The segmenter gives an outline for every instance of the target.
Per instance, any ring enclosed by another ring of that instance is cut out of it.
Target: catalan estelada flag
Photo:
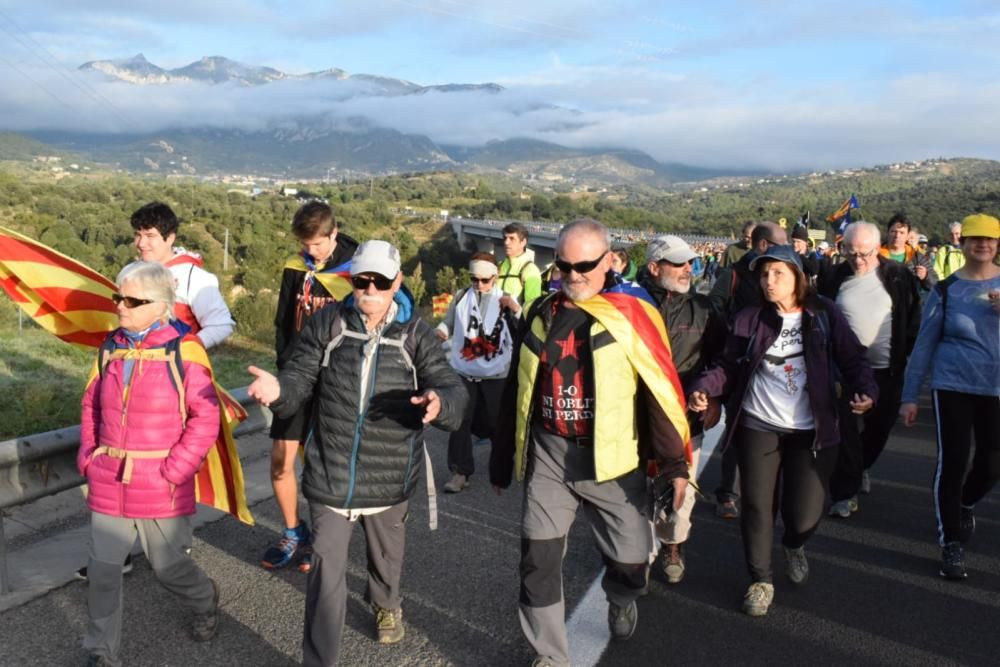
[[[850,214],[850,210],[860,208],[857,199],[853,193],[848,200],[843,203],[839,209],[827,217],[827,221],[833,223],[840,222],[838,229],[838,234],[843,234],[843,230],[851,223]]]
[[[107,333],[118,326],[117,310],[111,298],[117,290],[113,282],[86,266],[48,247],[9,229],[0,227],[0,284],[13,301],[42,328],[65,341],[86,348],[99,348]]]
[[[682,386],[673,361],[665,324],[662,317],[646,291],[633,282],[623,282],[584,301],[575,301],[574,304],[596,319],[606,329],[625,352],[630,362],[673,426],[684,445],[687,461],[691,462],[690,430],[686,415],[686,403]]]
[[[99,349],[109,333],[118,327],[117,309],[111,298],[118,290],[113,282],[81,263],[29,238],[0,226],[0,286],[23,311],[45,330],[68,342],[87,348]],[[232,430],[247,417],[244,408],[215,381],[220,408],[220,430],[218,439],[197,474],[196,491],[198,502],[220,509],[251,525],[254,521],[247,504],[242,470]],[[211,368],[203,346],[198,342],[184,343],[181,349],[181,357]]]
[[[306,273],[304,285],[304,290],[309,290],[312,280],[318,281],[326,290],[332,296],[338,301],[345,299],[353,290],[350,280],[350,260],[338,266],[317,265],[311,257],[303,251],[286,262],[284,268],[299,271]],[[304,296],[308,297],[307,291]]]

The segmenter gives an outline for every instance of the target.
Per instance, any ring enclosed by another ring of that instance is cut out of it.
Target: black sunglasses
[[[117,293],[112,295],[112,301],[117,305],[123,303],[127,309],[132,309],[144,305],[154,303],[153,300],[144,299],[122,295],[122,294]]]
[[[573,271],[579,274],[587,273],[594,270],[608,253],[608,251],[604,251],[598,258],[594,260],[571,263],[557,258],[554,263],[561,273],[567,274]]]
[[[471,276],[470,279],[472,283],[479,284],[486,284],[490,283],[493,279],[493,277],[482,278]]]
[[[388,278],[384,276],[375,274],[376,275],[359,275],[351,277],[351,283],[354,288],[362,291],[366,290],[370,284],[374,284],[375,288],[380,291],[390,290],[394,282],[394,278]]]

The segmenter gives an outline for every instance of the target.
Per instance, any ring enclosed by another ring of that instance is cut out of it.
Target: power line
[[[96,103],[108,107],[118,118],[123,124],[128,125],[132,124],[113,103],[87,84],[78,80],[66,72],[64,68],[59,62],[44,46],[40,44],[16,22],[9,16],[0,10],[0,16],[24,36],[24,39],[0,24],[0,29],[12,37],[47,67],[54,71]],[[25,42],[25,39],[31,42],[35,48]]]

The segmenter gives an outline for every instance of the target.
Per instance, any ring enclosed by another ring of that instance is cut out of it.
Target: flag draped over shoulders
[[[350,260],[337,266],[316,265],[308,255],[300,253],[287,261],[284,268],[306,273],[306,283],[313,279],[320,283],[332,297],[340,301],[346,298],[353,290],[350,280]]]
[[[0,227],[0,285],[16,304],[42,328],[67,342],[86,348],[100,348],[109,333],[118,327],[117,309],[111,297],[118,291],[113,282],[87,266],[19,233]],[[220,424],[219,437],[196,475],[196,501],[224,511],[249,524],[254,522],[247,504],[242,470],[232,429],[248,416],[243,407],[216,382],[213,373],[213,382],[220,405]],[[200,341],[192,339],[181,342],[181,358],[211,369],[207,354]],[[87,385],[99,374],[96,363]]]
[[[682,386],[674,364],[664,321],[647,292],[635,283],[623,282],[586,300],[573,303],[596,319],[622,347],[634,368],[684,443],[686,458],[691,461],[690,430],[686,415],[686,405]]]

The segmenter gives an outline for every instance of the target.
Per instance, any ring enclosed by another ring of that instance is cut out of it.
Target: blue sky
[[[289,3],[176,0],[172,2],[40,0],[29,4],[0,0],[0,96],[10,130],[88,122],[86,113],[66,114],[87,104],[75,98],[65,74],[87,60],[122,58],[141,52],[160,67],[179,67],[209,54],[300,73],[333,67],[411,80],[420,84],[498,82],[508,89],[499,97],[478,95],[331,105],[330,116],[364,113],[373,122],[427,135],[443,143],[481,143],[490,139],[529,136],[574,146],[611,145],[645,149],[658,159],[714,166],[740,165],[782,169],[860,165],[944,155],[1000,158],[1000,6],[995,2],[858,1],[793,3],[759,0],[694,3],[583,0],[565,1],[379,0]],[[119,84],[89,82],[127,115],[139,116],[139,107],[157,102],[148,122],[192,124],[271,123],[281,112],[275,96],[219,89],[203,96],[159,90],[136,95]],[[283,89],[289,104],[316,102],[306,90]],[[557,105],[563,111],[525,112],[541,105]]]

